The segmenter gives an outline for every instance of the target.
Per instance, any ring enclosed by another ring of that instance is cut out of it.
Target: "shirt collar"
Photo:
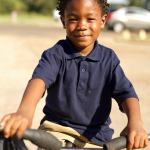
[[[101,54],[101,49],[99,43],[98,45],[98,41],[96,41],[93,49],[89,55],[87,56],[86,57],[91,60],[96,61],[100,61],[101,57],[99,56],[101,56],[100,52]]]
[[[66,57],[68,58],[66,59],[73,59],[81,57],[84,57],[82,56],[81,56],[79,52],[77,52],[75,48],[69,39],[65,39],[67,40],[62,40],[60,41],[60,45],[62,46],[65,52]],[[98,40],[97,42],[96,40],[95,45],[92,51],[89,55],[84,58],[87,59],[88,59],[92,61],[100,61],[100,55],[101,57],[100,52],[100,45],[98,44]]]

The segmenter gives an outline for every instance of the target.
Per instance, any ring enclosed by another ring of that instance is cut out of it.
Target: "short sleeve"
[[[47,51],[44,51],[39,62],[34,71],[32,76],[32,80],[34,78],[39,78],[43,80],[45,84],[46,88],[47,88],[56,81],[57,76],[59,69],[60,64],[60,60],[57,58],[56,54],[54,54],[50,53],[50,50],[45,50]]]
[[[112,82],[112,88],[113,86],[112,96],[117,102],[119,105],[119,107],[122,111],[121,104],[122,102],[128,98],[134,97],[138,99],[138,97],[135,91],[133,86],[130,81],[129,81],[125,75],[125,74],[123,70],[120,65],[120,62],[117,56],[115,54],[113,57],[113,65]]]

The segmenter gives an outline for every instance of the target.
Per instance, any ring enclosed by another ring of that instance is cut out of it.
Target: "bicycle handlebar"
[[[127,142],[127,138],[124,136],[123,136],[113,139],[105,144],[103,145],[103,149],[106,150],[122,150],[120,149],[126,148]]]
[[[120,150],[124,148],[126,148],[127,144],[127,137],[125,136],[121,136],[116,138],[115,138],[103,145],[103,149],[106,150]],[[150,140],[150,134],[148,134],[148,140]]]
[[[42,130],[32,129],[27,129],[24,134],[23,138],[30,141],[34,144],[41,148],[47,149],[50,150],[60,150],[60,149],[62,145],[60,141],[58,141],[58,139],[54,136],[51,134],[47,132]]]
[[[46,131],[34,129],[27,129],[25,132],[24,136],[22,137],[25,139],[31,141],[31,142],[39,147],[50,150],[60,150],[62,146],[60,141],[58,141],[58,139],[51,134],[46,132]],[[122,149],[126,147],[127,140],[126,137],[122,136],[117,138],[116,138],[107,143],[103,145],[103,150],[118,150]],[[81,149],[83,150],[83,148]],[[97,150],[99,150],[98,148]]]
[[[23,139],[25,139],[31,141],[31,142],[39,147],[50,150],[61,150],[59,149],[63,150],[61,142],[59,141],[58,140],[56,137],[49,133],[45,131],[37,129],[27,129],[24,134]],[[113,139],[109,142],[103,145],[103,150],[119,150],[125,148],[126,148],[127,142],[127,138],[124,136],[120,136],[122,137],[118,137]],[[150,134],[148,134],[148,138],[150,141]],[[86,150],[83,148],[79,149],[77,150]],[[101,148],[97,149],[94,150],[101,150]],[[66,149],[66,150],[70,150],[68,149],[70,148]]]

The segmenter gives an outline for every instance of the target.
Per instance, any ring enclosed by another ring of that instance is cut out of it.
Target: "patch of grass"
[[[1,25],[3,23],[9,23],[11,19],[10,15],[2,14],[4,15],[0,14],[0,21]]]
[[[49,25],[53,26],[53,25],[55,26],[60,25],[60,22],[56,22],[51,16],[46,16],[34,13],[23,13],[19,14],[14,13],[10,14],[0,14],[0,24],[13,24],[26,25],[30,25],[45,26],[49,26]]]

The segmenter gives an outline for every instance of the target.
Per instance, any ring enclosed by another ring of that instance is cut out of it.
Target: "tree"
[[[37,12],[46,14],[50,14],[55,7],[56,5],[56,0],[26,0],[26,4],[28,7],[28,11],[31,12]]]
[[[143,7],[144,5],[144,1],[142,0],[130,0],[130,6],[136,6]]]
[[[24,0],[0,0],[0,12],[3,13],[8,13],[14,11],[21,11],[26,10],[26,6],[24,2],[22,1]]]
[[[0,0],[0,13],[8,13],[14,11],[26,11],[24,10],[31,12],[35,12],[39,13],[50,14],[55,7],[56,6],[56,2],[58,1],[54,0]]]

